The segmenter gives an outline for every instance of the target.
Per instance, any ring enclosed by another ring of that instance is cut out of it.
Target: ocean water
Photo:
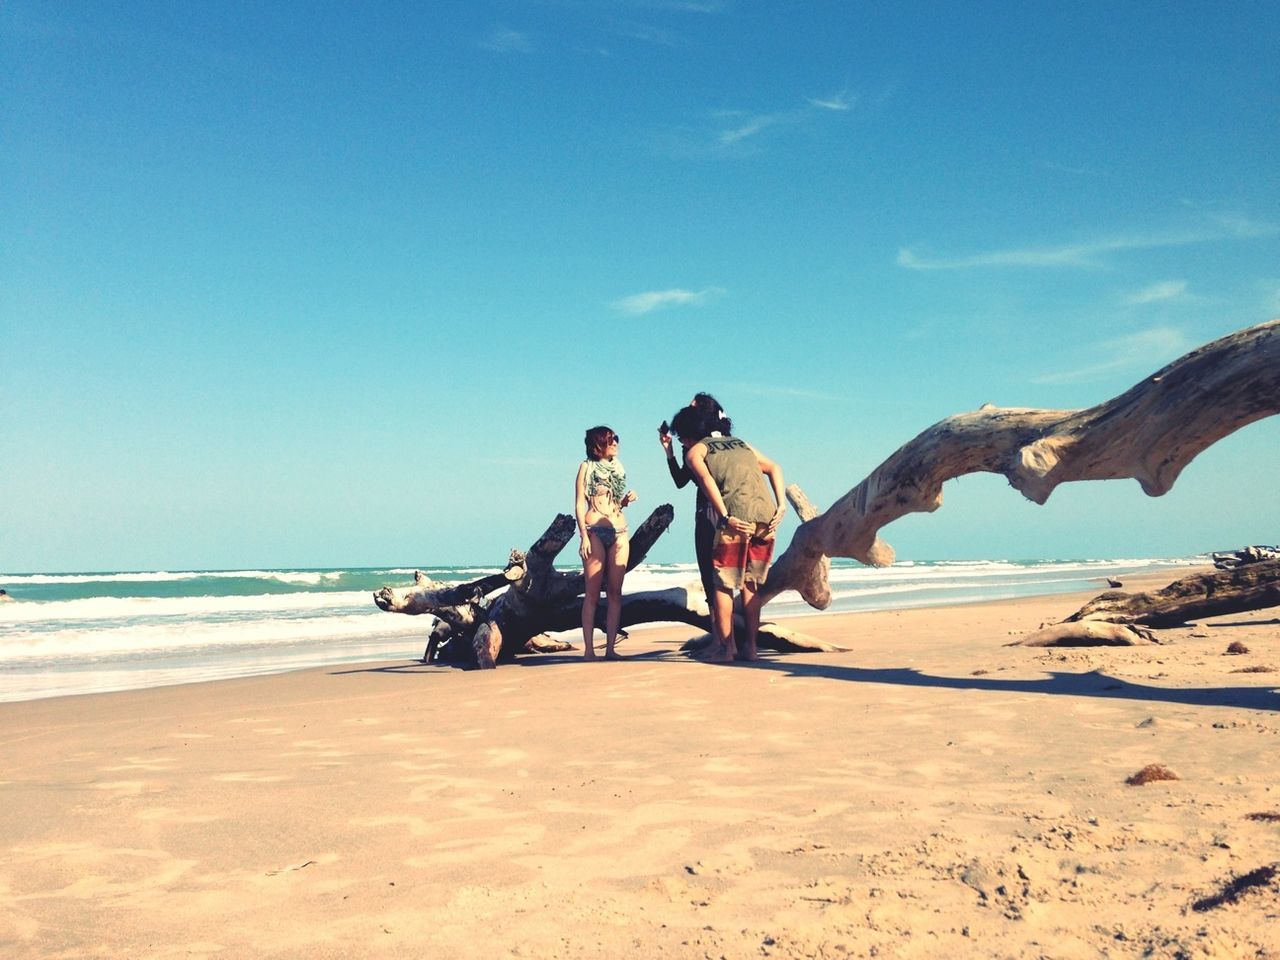
[[[17,602],[0,603],[0,702],[137,688],[375,660],[414,660],[421,656],[432,619],[379,612],[370,595],[382,586],[412,583],[411,568],[324,569],[0,574],[0,584]],[[1175,568],[1207,563],[1207,557],[1189,558],[1004,561],[901,562],[878,570],[846,560],[832,561],[833,612],[907,608],[1102,588],[1104,577],[1170,569],[1170,581],[1180,575]],[[643,564],[626,577],[625,592],[696,584],[695,564]],[[455,566],[423,568],[434,581],[459,584],[495,571],[491,568]],[[795,593],[784,593],[769,604],[768,619],[813,612]]]

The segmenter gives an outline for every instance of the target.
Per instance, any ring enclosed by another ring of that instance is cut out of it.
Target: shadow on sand
[[[1095,671],[1083,673],[1051,672],[1044,678],[1003,680],[985,676],[954,677],[928,674],[912,668],[867,668],[829,663],[804,662],[801,655],[772,655],[753,663],[707,664],[708,668],[754,669],[776,671],[797,678],[817,678],[856,683],[1008,693],[1092,697],[1201,706],[1231,707],[1258,710],[1280,711],[1280,690],[1266,686],[1206,687],[1165,687],[1135,683]],[[414,662],[334,671],[333,675],[369,672],[407,674],[435,672],[449,666]],[[582,662],[581,654],[548,654],[521,658],[501,668],[535,668]],[[617,662],[660,662],[687,659],[681,654],[664,649],[629,655]]]

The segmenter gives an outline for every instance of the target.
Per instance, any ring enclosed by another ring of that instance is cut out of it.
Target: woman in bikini
[[[621,510],[636,500],[636,493],[626,489],[625,469],[617,457],[619,438],[608,426],[598,426],[587,430],[584,439],[587,457],[579,467],[575,484],[575,512],[580,540],[579,553],[583,561],[585,582],[581,623],[584,643],[584,660],[596,660],[594,645],[595,619],[602,578],[607,593],[605,659],[617,659],[615,645],[620,621],[622,584],[629,556],[628,531]]]

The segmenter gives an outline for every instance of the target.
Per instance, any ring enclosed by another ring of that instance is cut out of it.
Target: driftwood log
[[[512,551],[505,570],[465,584],[448,586],[433,582],[419,571],[412,587],[385,587],[374,594],[374,603],[383,611],[436,617],[423,658],[425,662],[441,661],[490,669],[522,652],[541,653],[574,649],[570,643],[551,639],[547,633],[579,629],[584,581],[582,571],[555,571],[553,561],[577,531],[573,517],[561,513],[527,552]],[[621,626],[667,621],[686,623],[709,631],[710,621],[700,582],[685,587],[623,595]],[[674,510],[669,504],[658,507],[632,534],[628,571],[638,565],[673,520]],[[790,651],[843,649],[773,624],[761,624],[760,646]]]
[[[1092,600],[1065,620],[1064,624],[1104,621],[1119,624],[1137,624],[1154,628],[1182,626],[1194,620],[1280,606],[1280,559],[1271,559],[1207,573],[1188,575],[1159,590],[1144,593],[1106,592]]]
[[[1159,642],[1151,631],[1135,625],[1091,620],[1087,621],[1052,624],[1006,646],[1050,647],[1101,646],[1129,646],[1150,644]]]
[[[875,567],[892,564],[895,551],[878,536],[882,527],[911,512],[932,512],[941,506],[944,482],[976,471],[1001,474],[1028,499],[1042,505],[1059,484],[1070,481],[1133,478],[1150,497],[1166,494],[1188,463],[1216,441],[1253,422],[1280,413],[1280,320],[1273,320],[1226,336],[1192,351],[1110,401],[1079,411],[986,407],[940,420],[899,449],[823,513],[815,509],[796,486],[786,491],[802,520],[789,546],[777,558],[762,592],[765,602],[792,589],[814,608],[824,609],[831,603],[830,557],[847,557]],[[485,668],[524,650],[546,649],[545,632],[572,628],[579,620],[582,574],[555,572],[551,563],[573,533],[573,519],[561,514],[526,555],[514,551],[505,571],[464,586],[448,588],[422,580],[410,588],[385,587],[373,596],[382,610],[411,614],[430,613],[439,618],[428,646],[428,658],[471,660]],[[624,595],[622,625],[659,620],[681,621],[706,628],[708,622],[701,591],[695,588]],[[660,507],[632,538],[631,566],[637,564],[671,521],[671,507]],[[786,638],[777,630],[761,633],[761,644],[798,649],[822,649],[808,638]]]
[[[1155,591],[1136,593],[1112,591],[1101,594],[1061,622],[1044,628],[1010,645],[1037,646],[1071,646],[1132,645],[1159,642],[1151,629],[1178,627],[1196,620],[1280,606],[1280,557],[1230,567],[1210,573],[1191,574]]]

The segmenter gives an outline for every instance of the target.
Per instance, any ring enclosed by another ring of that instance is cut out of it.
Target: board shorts
[[[745,584],[759,586],[765,582],[775,545],[775,535],[769,533],[769,523],[757,521],[755,534],[738,534],[726,528],[717,529],[713,543],[711,559],[715,582],[721,588],[732,590],[740,589]]]

